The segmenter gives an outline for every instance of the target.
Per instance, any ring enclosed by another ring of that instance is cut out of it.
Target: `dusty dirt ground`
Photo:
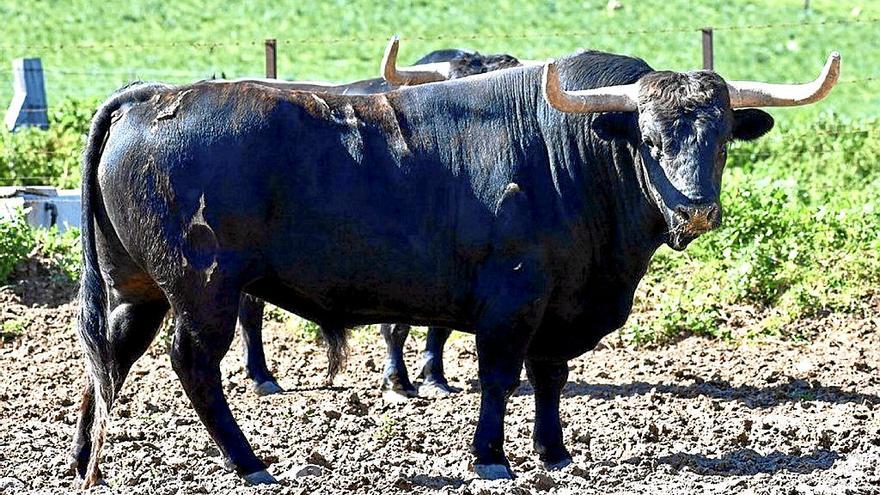
[[[377,332],[360,332],[353,337],[351,360],[332,388],[322,386],[326,361],[320,343],[295,340],[280,324],[270,324],[265,334],[270,362],[287,394],[259,398],[248,389],[237,341],[224,362],[225,389],[242,428],[280,483],[272,487],[249,487],[222,467],[218,452],[186,400],[166,355],[168,336],[162,334],[132,372],[116,405],[102,467],[110,486],[94,489],[93,493],[187,494],[192,493],[637,493],[880,494],[880,319],[832,315],[806,322],[807,341],[733,344],[692,337],[658,349],[636,350],[620,345],[614,334],[596,350],[571,363],[572,372],[562,403],[566,440],[576,462],[560,472],[543,472],[531,447],[532,395],[526,381],[511,402],[506,424],[507,450],[519,479],[512,481],[477,481],[469,470],[469,445],[479,406],[473,338],[462,334],[449,343],[447,371],[453,383],[465,388],[459,395],[436,399],[414,399],[404,404],[385,404],[377,388],[384,353]],[[19,284],[0,290],[0,321],[20,321],[23,334],[7,336],[0,349],[0,493],[70,493],[78,486],[65,466],[84,374],[74,329],[73,287],[55,281],[38,266],[30,266]],[[414,364],[420,339],[410,338],[409,361]]]

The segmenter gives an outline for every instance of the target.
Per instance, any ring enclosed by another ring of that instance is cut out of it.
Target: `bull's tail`
[[[166,85],[136,84],[119,91],[109,98],[97,111],[92,120],[89,136],[83,153],[81,194],[82,206],[81,229],[81,242],[83,253],[83,266],[80,290],[80,308],[78,332],[94,391],[94,416],[91,432],[91,448],[88,465],[83,483],[84,488],[93,486],[100,481],[99,458],[106,432],[109,410],[115,398],[118,375],[117,368],[107,335],[107,297],[99,267],[95,239],[94,215],[96,206],[101,204],[97,184],[97,169],[111,123],[113,112],[126,103],[144,101]]]
[[[345,328],[337,326],[328,326],[320,325],[321,333],[327,349],[328,363],[329,362],[327,380],[331,384],[335,376],[345,363],[348,353],[347,338],[348,334]]]

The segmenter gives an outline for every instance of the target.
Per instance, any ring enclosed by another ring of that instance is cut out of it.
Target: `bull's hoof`
[[[82,490],[88,490],[95,487],[102,486],[109,486],[103,478],[98,478],[94,479],[86,479],[82,481],[80,488]]]
[[[460,388],[451,386],[446,383],[438,382],[425,382],[420,385],[418,392],[419,396],[424,397],[435,398],[447,396],[458,393],[462,391]]]
[[[412,392],[404,390],[387,390],[387,389],[382,392],[382,397],[384,402],[392,404],[399,404],[407,402],[410,399],[417,396],[416,392]]]
[[[474,472],[482,479],[489,480],[510,479],[514,479],[515,475],[509,467],[502,464],[474,464]]]
[[[246,475],[243,477],[248,484],[251,485],[272,484],[276,484],[277,480],[266,470],[262,470],[257,472]]]
[[[543,462],[544,468],[550,471],[560,470],[568,466],[573,462],[571,458],[565,458],[555,462]]]
[[[79,463],[77,458],[74,454],[70,456],[68,456],[65,474],[69,476],[78,476],[78,469]]]
[[[277,384],[274,380],[268,380],[258,384],[254,384],[253,389],[255,393],[259,396],[264,396],[276,394],[284,392],[284,389]]]

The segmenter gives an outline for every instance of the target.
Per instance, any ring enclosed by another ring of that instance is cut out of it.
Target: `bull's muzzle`
[[[676,215],[679,216],[685,231],[690,234],[697,235],[707,232],[718,227],[721,223],[721,209],[718,203],[713,202],[711,203],[686,205],[677,206],[675,210]]]

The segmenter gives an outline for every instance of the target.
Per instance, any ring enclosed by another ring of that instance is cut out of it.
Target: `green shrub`
[[[295,334],[300,338],[308,340],[316,340],[320,339],[321,333],[320,327],[317,323],[304,319],[296,317],[291,319],[293,322],[293,329]]]
[[[23,211],[19,211],[12,219],[0,219],[0,283],[4,283],[16,265],[25,259],[35,246],[34,236],[25,219],[25,215]]]
[[[26,327],[25,321],[18,319],[10,319],[3,322],[0,326],[0,344],[6,341],[10,341],[24,334]]]
[[[26,128],[13,133],[0,129],[0,185],[51,185],[62,188],[77,188],[80,182],[80,157],[87,133],[92,111],[95,107],[95,102],[79,102],[72,100],[66,100],[54,107],[50,113],[50,128],[46,131],[34,128]]]
[[[34,234],[37,250],[44,258],[48,259],[52,266],[58,269],[70,280],[75,281],[79,279],[82,266],[82,254],[79,229],[71,228],[60,234],[55,226],[49,229],[35,229]]]

